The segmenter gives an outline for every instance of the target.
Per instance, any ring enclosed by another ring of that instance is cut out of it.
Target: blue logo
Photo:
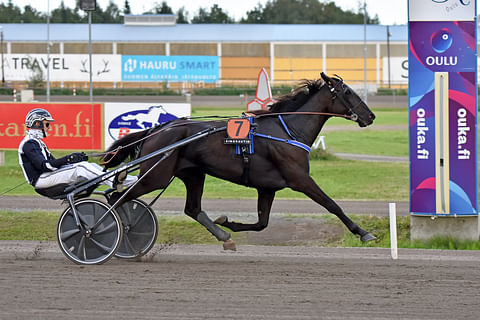
[[[130,111],[120,115],[113,119],[108,125],[108,131],[111,138],[115,140],[120,138],[125,135],[133,132],[147,129],[172,120],[179,119],[176,116],[169,113],[160,105],[158,106],[152,106],[147,109]]]
[[[452,36],[450,32],[447,28],[444,28],[432,34],[431,39],[431,44],[433,49],[438,53],[442,53],[449,49],[451,47],[453,40]]]
[[[467,6],[469,5],[471,1],[470,0],[466,1],[468,0],[459,0],[459,1],[462,5]],[[432,2],[439,3],[445,3],[450,0],[431,0]]]

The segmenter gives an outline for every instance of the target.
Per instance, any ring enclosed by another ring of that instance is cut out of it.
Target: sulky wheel
[[[144,202],[138,199],[133,199],[123,204],[116,209],[121,219],[123,227],[123,238],[120,246],[115,255],[116,257],[120,258],[129,259],[141,256],[147,253],[154,245],[157,237],[158,229],[158,223],[156,215],[150,207]]]
[[[78,226],[71,207],[68,207],[62,214],[59,220],[57,228],[57,239],[61,250],[69,259],[78,264],[100,264],[105,262],[114,255],[120,244],[122,237],[122,225],[119,217],[115,210],[108,210],[112,208],[103,202],[95,199],[80,199],[74,202],[75,210],[78,216],[79,225]]]

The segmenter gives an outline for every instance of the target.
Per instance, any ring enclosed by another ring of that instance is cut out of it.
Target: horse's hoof
[[[214,220],[214,222],[215,224],[222,225],[228,221],[228,217],[223,215],[224,216],[221,216]]]
[[[373,235],[369,233],[364,234],[366,235],[361,236],[361,238],[360,238],[362,242],[366,242],[378,239]]]
[[[223,243],[223,249],[225,250],[229,250],[236,251],[236,246],[234,241],[231,238],[227,240]]]

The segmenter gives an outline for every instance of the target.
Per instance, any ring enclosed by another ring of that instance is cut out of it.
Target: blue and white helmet
[[[40,123],[45,120],[50,121],[55,121],[51,115],[47,110],[40,108],[35,108],[37,109],[33,109],[27,114],[25,122],[27,128],[38,129],[43,129],[43,126],[35,125],[36,120],[37,121],[41,122]]]

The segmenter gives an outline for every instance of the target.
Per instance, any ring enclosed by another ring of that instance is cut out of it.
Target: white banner
[[[408,57],[390,57],[390,84],[408,84]],[[388,86],[389,80],[388,57],[383,57],[383,84]]]
[[[147,129],[171,120],[182,117],[187,117],[191,115],[191,105],[187,103],[113,103],[107,102],[104,104],[105,124],[105,147],[108,148],[112,142],[125,135],[134,132]]]
[[[408,57],[390,57],[390,84],[408,84]],[[383,57],[383,63],[382,74],[383,84],[388,85],[389,78],[388,75],[388,57]],[[478,58],[477,66],[480,66],[480,58]],[[480,81],[480,72],[479,74],[479,83]]]
[[[408,4],[409,6],[409,21],[474,21],[476,14],[476,0],[409,0]]]
[[[6,80],[19,81],[30,81],[34,78],[40,78],[46,81],[47,75],[47,65],[49,65],[50,76],[50,81],[89,81],[89,58],[88,54],[50,54],[50,64],[48,62],[46,54],[4,54],[4,71]],[[121,55],[92,55],[92,80],[96,82],[117,82],[121,81]]]

